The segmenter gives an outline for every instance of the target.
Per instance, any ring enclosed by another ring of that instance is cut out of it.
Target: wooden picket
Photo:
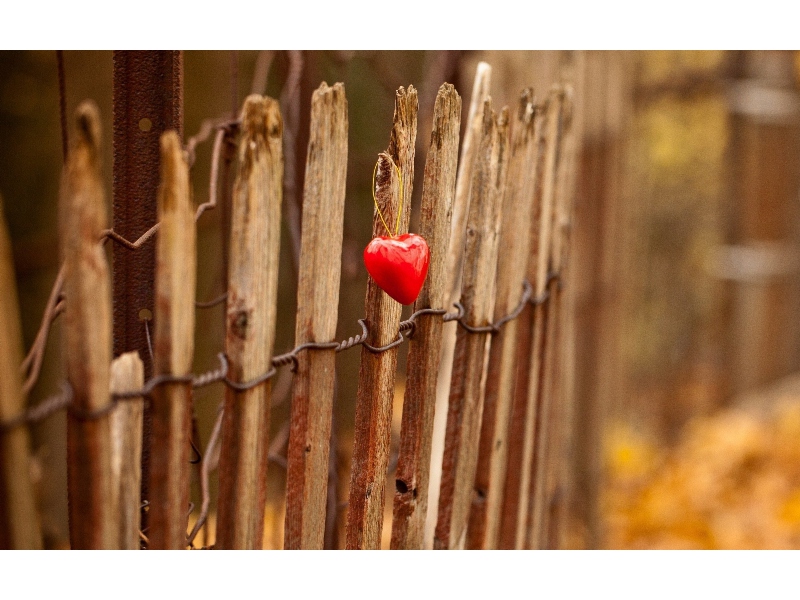
[[[213,155],[211,199],[194,211],[188,176],[195,145],[187,154],[176,131],[162,133],[158,224],[134,242],[106,229],[99,161],[99,114],[92,103],[81,104],[62,180],[61,219],[64,297],[55,289],[49,319],[65,306],[68,391],[47,406],[24,411],[18,318],[6,232],[0,228],[0,283],[9,293],[0,300],[0,328],[7,341],[0,353],[0,546],[40,548],[39,523],[30,508],[31,485],[20,465],[27,461],[27,423],[60,408],[68,407],[70,531],[72,548],[187,548],[209,519],[209,480],[219,458],[219,492],[214,547],[224,549],[262,548],[270,442],[271,378],[279,368],[293,368],[286,473],[285,549],[322,549],[325,532],[336,353],[361,345],[345,546],[354,549],[379,549],[384,528],[391,527],[391,549],[426,548],[426,522],[435,519],[434,548],[539,548],[557,545],[555,501],[563,468],[570,408],[561,401],[564,294],[562,270],[567,266],[575,149],[570,88],[558,85],[538,104],[531,89],[524,89],[512,116],[508,108],[495,109],[489,93],[491,67],[479,64],[459,159],[462,100],[453,85],[443,83],[436,96],[424,173],[420,226],[431,252],[429,275],[407,321],[401,321],[402,307],[371,280],[367,284],[362,334],[336,342],[348,145],[348,105],[343,84],[322,85],[313,93],[303,196],[294,350],[275,356],[280,229],[284,179],[283,121],[278,101],[256,94],[247,97],[238,122],[219,125]],[[238,135],[238,173],[232,186],[225,345],[219,368],[199,375],[191,373],[195,337],[196,219],[215,204],[223,137]],[[111,361],[111,302],[109,274],[101,244],[108,238],[133,252],[156,234],[155,312],[152,351],[153,376],[145,381],[142,349]],[[419,104],[416,89],[398,89],[389,144],[377,163],[372,236],[394,236],[409,231]],[[227,387],[221,413],[201,465],[202,514],[189,537],[192,389],[221,382]],[[397,361],[404,341],[408,343],[407,375],[390,525],[384,515]],[[150,447],[142,448],[143,412],[147,402],[153,415]],[[444,458],[437,462],[435,414],[442,409]],[[447,407],[437,406],[437,390],[448,388]],[[143,483],[142,452],[149,452],[149,466]],[[139,486],[147,490],[146,502],[140,507]],[[140,524],[140,509],[147,510],[147,524]]]

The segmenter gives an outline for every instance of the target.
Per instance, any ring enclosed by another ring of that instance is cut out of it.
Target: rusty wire
[[[166,374],[156,375],[147,381],[141,389],[111,394],[111,403],[98,411],[90,412],[80,411],[71,405],[72,394],[68,384],[63,384],[62,392],[50,397],[15,418],[0,424],[0,433],[27,424],[39,421],[64,408],[69,408],[73,415],[83,420],[95,419],[109,413],[117,402],[152,396],[154,389],[158,386],[170,383],[190,384],[195,389],[221,382],[231,389],[239,392],[254,388],[275,376],[279,367],[290,366],[291,371],[297,371],[299,352],[310,350],[333,350],[337,353],[362,344],[371,353],[381,353],[398,346],[413,336],[418,318],[422,316],[441,316],[444,322],[457,321],[467,332],[497,334],[505,324],[518,317],[527,304],[543,304],[550,297],[546,290],[540,297],[532,298],[532,285],[524,280],[521,299],[513,311],[489,325],[474,326],[465,322],[463,305],[455,303],[456,311],[448,313],[442,309],[424,309],[417,311],[399,325],[397,339],[379,348],[368,344],[369,330],[365,319],[358,319],[362,332],[339,342],[309,342],[301,344],[290,351],[272,358],[270,369],[263,374],[245,382],[232,381],[228,376],[229,363],[225,353],[218,353],[219,367],[197,375],[188,374],[179,376]],[[548,281],[559,280],[558,274],[550,274]],[[210,443],[206,455],[212,452]]]
[[[64,311],[63,292],[65,269],[62,263],[55,281],[43,314],[40,326],[33,343],[20,368],[25,380],[22,390],[26,395],[30,393],[37,382],[41,369],[46,344],[52,323]],[[217,193],[222,145],[225,135],[237,128],[240,122],[227,119],[210,119],[203,122],[199,133],[192,137],[187,145],[187,153],[192,156],[197,145],[209,137],[212,130],[217,129],[212,152],[211,171],[209,182],[209,200],[196,208],[195,218],[196,222],[204,212],[217,207]],[[128,240],[111,229],[106,229],[100,232],[100,243],[104,244],[108,239],[129,250],[136,250],[153,237],[160,227],[160,223],[156,223],[134,241]],[[209,308],[222,302],[228,296],[226,294],[208,302],[196,303],[199,308]]]

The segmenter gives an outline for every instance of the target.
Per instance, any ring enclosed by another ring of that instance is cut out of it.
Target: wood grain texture
[[[299,345],[308,342],[332,342],[335,335],[338,309],[348,136],[348,107],[343,84],[338,83],[331,87],[324,83],[314,92],[312,99],[310,133],[303,197],[303,211],[295,344]],[[335,350],[301,351],[293,384],[287,464],[287,494],[284,536],[284,547],[288,549],[319,549],[323,547],[334,380]]]
[[[445,270],[445,301],[448,308],[459,299],[461,287],[461,272],[464,249],[464,235],[469,207],[469,194],[476,150],[481,135],[484,103],[488,97],[492,70],[490,65],[480,61],[476,69],[456,179],[456,186]],[[441,486],[442,464],[453,358],[457,326],[455,321],[443,324],[441,359],[439,363],[434,417],[430,472],[428,487],[428,510],[425,523],[424,539],[426,548],[431,547],[437,519],[438,501]]]
[[[68,491],[71,545],[73,549],[109,549],[117,546],[117,523],[111,503],[111,449],[109,415],[86,419],[78,417],[79,413],[101,413],[110,407],[109,371],[111,359],[111,313],[110,276],[105,254],[98,242],[101,231],[107,227],[106,205],[100,172],[100,144],[101,136],[99,112],[92,102],[84,102],[78,107],[69,155],[61,180],[59,204],[60,245],[65,267],[64,293],[66,301],[64,321],[64,347],[68,381],[72,389],[74,411],[68,416]]]
[[[468,333],[462,328],[458,328],[452,374],[438,515],[433,548],[440,549],[464,548],[469,510],[473,490],[490,338],[488,333]],[[508,111],[505,107],[497,117],[491,109],[491,100],[484,102],[483,125],[470,192],[471,199],[467,225],[461,301],[465,309],[464,320],[473,327],[490,324],[494,306],[494,292],[503,185],[507,162],[508,142]]]
[[[404,398],[393,512],[391,549],[422,549],[428,502],[428,488],[438,368],[442,343],[442,321],[440,315],[418,317],[415,332],[409,343],[406,386]],[[428,275],[413,310],[448,308],[446,284],[446,259],[450,235],[450,224],[455,187],[460,125],[461,99],[452,84],[443,84],[439,89],[434,106],[433,125],[424,174],[420,223],[420,235],[426,239],[431,253]]]
[[[160,228],[156,249],[156,290],[154,348],[154,375],[185,376],[191,374],[194,344],[194,319],[196,284],[196,228],[190,193],[188,167],[180,140],[174,131],[168,131],[161,136],[161,181],[158,198]],[[150,502],[148,535],[151,549],[186,549],[187,512],[189,507],[190,446],[192,389],[190,383],[168,383],[156,387],[152,397],[153,431],[150,453]]]
[[[229,360],[229,379],[240,382],[250,381],[270,370],[275,340],[283,169],[282,138],[283,123],[277,101],[252,94],[246,99],[242,113],[242,134],[239,144],[239,170],[234,186],[232,204],[227,312],[226,353]],[[271,381],[242,392],[227,388],[223,417],[220,462],[220,479],[216,547],[222,549],[253,549],[262,547],[269,444],[269,426]]]
[[[518,320],[510,320],[493,338],[490,351],[475,483],[468,530],[467,547],[475,549],[493,549],[497,547],[503,489],[506,473],[509,420],[515,381]],[[527,88],[522,92],[514,120],[507,180],[503,203],[496,280],[496,299],[493,318],[495,322],[514,310],[521,297],[527,264],[523,258],[530,254],[530,228],[536,180],[536,131],[537,123],[533,91]]]
[[[346,532],[346,548],[351,549],[379,549],[382,532],[386,477],[391,436],[392,405],[397,362],[397,347],[375,354],[362,345],[355,415],[354,438]],[[401,87],[396,93],[393,126],[387,151],[379,155],[376,177],[376,201],[389,228],[398,223],[397,231],[386,231],[376,207],[373,218],[373,237],[407,233],[413,182],[418,103],[417,92],[412,85],[406,90]],[[370,277],[368,281],[365,302],[365,317],[369,332],[367,343],[375,347],[387,345],[398,338],[402,305],[388,296]],[[402,175],[402,183],[397,174],[397,167]]]
[[[129,550],[137,550],[141,547],[139,537],[141,513],[140,507],[143,412],[144,398],[137,398],[118,402],[111,414],[111,427],[112,449],[111,464],[113,481],[112,486],[112,502],[118,522],[118,548]],[[122,355],[111,363],[110,386],[112,393],[121,393],[141,389],[144,383],[144,365],[137,352],[130,352]]]
[[[29,469],[30,453],[30,436],[27,427],[23,426],[0,432],[0,549],[42,549],[42,538]],[[7,423],[21,415],[26,407],[19,367],[22,361],[22,335],[16,282],[11,245],[0,198],[0,289],[4,291],[0,295],[0,345],[0,424]]]

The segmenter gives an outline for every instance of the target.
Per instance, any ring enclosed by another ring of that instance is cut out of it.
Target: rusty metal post
[[[159,180],[159,138],[164,131],[174,129],[183,138],[183,51],[113,51],[113,229],[128,240],[136,240],[157,221],[156,199]],[[135,251],[117,245],[113,246],[113,353],[115,357],[129,351],[138,351],[144,363],[145,377],[152,377],[152,361],[149,353],[145,320],[151,319],[154,312],[155,243],[149,241]],[[145,413],[142,466],[143,498],[147,496],[149,461],[150,414]]]

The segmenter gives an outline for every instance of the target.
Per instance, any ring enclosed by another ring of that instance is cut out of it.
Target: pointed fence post
[[[428,490],[438,370],[441,352],[443,323],[440,315],[419,316],[413,336],[409,343],[406,386],[404,399],[394,501],[391,549],[422,549],[424,528],[428,507]],[[449,297],[446,287],[446,258],[450,236],[450,220],[455,189],[461,106],[461,99],[453,85],[444,84],[439,88],[434,107],[433,126],[424,175],[420,224],[420,234],[428,243],[431,255],[427,279],[414,306],[414,312],[426,309],[447,310]]]
[[[111,445],[110,412],[112,408],[109,383],[111,356],[111,302],[110,275],[104,250],[99,243],[100,234],[107,224],[105,200],[100,172],[101,155],[100,148],[101,133],[99,112],[93,102],[83,102],[76,111],[75,130],[61,182],[59,205],[61,252],[65,267],[64,295],[65,299],[64,328],[65,356],[68,380],[74,398],[68,415],[67,448],[70,538],[72,549],[114,549],[118,542],[118,528],[112,504]]]
[[[467,547],[477,549],[493,549],[497,547],[503,487],[505,482],[508,444],[509,421],[515,382],[518,320],[512,319],[493,337],[490,353],[479,447],[478,463],[468,531]],[[529,256],[530,242],[530,228],[536,179],[536,131],[539,120],[536,116],[532,89],[526,89],[521,96],[513,125],[507,186],[504,199],[497,270],[494,323],[511,313],[517,306],[523,293],[526,263],[521,257]]]
[[[189,499],[191,408],[192,397],[191,378],[194,344],[196,276],[196,234],[195,217],[190,195],[188,167],[179,137],[175,131],[168,131],[161,136],[161,181],[158,200],[160,228],[156,246],[155,325],[154,340],[154,376],[180,377],[187,380],[166,382],[155,387],[152,397],[153,433],[150,449],[149,520],[148,535],[151,549],[185,549]]]
[[[340,82],[331,87],[324,83],[314,93],[312,98],[310,132],[303,198],[303,210],[295,344],[299,345],[310,342],[333,342],[337,323],[347,159],[348,115],[344,86]],[[293,385],[287,465],[287,491],[284,546],[288,549],[323,549],[334,383],[335,348],[309,349],[300,352]]]
[[[230,364],[228,377],[237,384],[254,380],[270,371],[275,338],[283,171],[282,137],[283,127],[278,101],[253,94],[246,99],[242,113],[242,132],[239,144],[239,169],[232,197],[232,223],[227,307],[226,352]],[[271,381],[267,380],[247,390],[227,389],[223,415],[220,460],[220,484],[216,547],[223,549],[258,549],[262,548],[267,486]]]
[[[474,165],[483,122],[483,104],[489,96],[492,67],[484,61],[477,65],[457,172],[455,192],[445,270],[445,301],[448,308],[460,298],[462,268],[467,217],[470,203],[470,189]],[[425,547],[432,543],[437,517],[439,492],[441,488],[442,464],[451,376],[457,323],[444,323],[441,357],[438,367],[437,385],[428,491],[429,500],[424,533]]]
[[[474,485],[478,450],[478,439],[482,414],[490,332],[470,332],[460,326],[457,332],[450,391],[438,517],[434,540],[434,549],[464,548],[469,510]],[[472,180],[469,216],[467,222],[461,301],[464,307],[464,319],[470,327],[487,327],[493,315],[494,303],[494,290],[502,199],[507,168],[508,132],[508,111],[505,107],[497,117],[492,110],[490,98],[484,103],[483,124]]]
[[[355,418],[354,440],[346,534],[347,549],[379,549],[383,522],[385,484],[391,435],[392,408],[397,361],[397,346],[377,354],[362,345]],[[402,87],[396,92],[394,122],[388,149],[379,156],[376,183],[376,198],[380,211],[376,208],[373,218],[373,237],[407,233],[412,193],[418,105],[417,93],[412,85],[406,90]],[[398,339],[402,306],[386,294],[370,277],[368,281],[365,305],[365,318],[369,331],[366,343],[374,347],[386,346]],[[397,231],[386,231],[383,220],[391,227],[397,222]],[[402,178],[398,180],[398,168]]]

